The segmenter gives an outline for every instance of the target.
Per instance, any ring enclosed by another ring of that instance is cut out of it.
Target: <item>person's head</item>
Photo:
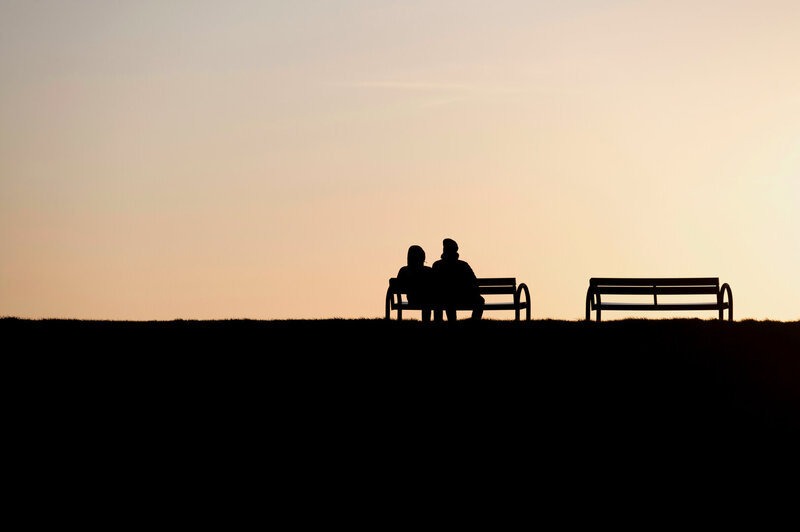
[[[407,257],[407,262],[408,266],[415,267],[420,267],[424,265],[425,259],[425,253],[422,247],[417,245],[413,245],[409,247]]]
[[[456,242],[449,238],[443,239],[443,248],[442,259],[448,260],[449,259],[457,259],[459,255],[457,254],[458,246]]]

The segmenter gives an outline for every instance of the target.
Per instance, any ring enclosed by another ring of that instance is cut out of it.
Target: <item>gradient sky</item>
[[[403,265],[409,244],[425,248],[429,265],[440,256],[442,238],[453,237],[478,276],[515,276],[532,290],[534,318],[581,319],[590,276],[718,276],[733,287],[736,318],[800,319],[800,2],[794,1],[280,1],[0,1],[0,316],[112,319],[381,317],[387,281]]]

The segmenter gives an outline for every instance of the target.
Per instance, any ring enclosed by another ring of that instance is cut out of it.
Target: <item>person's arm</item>
[[[475,291],[479,290],[478,289],[478,283],[477,278],[469,264],[465,262],[465,267],[466,265],[465,271],[469,280],[470,284]]]
[[[477,278],[469,264],[464,263],[466,264],[466,268],[468,272],[469,276],[471,280],[477,283]]]
[[[399,270],[396,277],[398,281],[398,283],[401,288],[405,288],[405,285],[407,281],[408,271],[407,273],[407,268],[408,267],[404,266],[399,269]]]

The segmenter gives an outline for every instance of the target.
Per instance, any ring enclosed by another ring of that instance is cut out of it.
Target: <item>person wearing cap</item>
[[[422,247],[415,245],[409,247],[407,255],[407,265],[400,268],[397,275],[397,279],[401,282],[407,294],[408,302],[422,307],[422,321],[430,321],[431,310],[432,308],[433,273],[432,268],[424,265],[425,259],[425,253]],[[437,315],[437,319],[439,319],[440,311]]]
[[[472,320],[481,320],[485,299],[479,294],[477,279],[473,271],[467,262],[459,260],[458,245],[454,240],[447,238],[443,240],[443,252],[440,259],[434,263],[432,268],[438,287],[439,297],[447,315],[448,321],[456,321],[456,307],[465,306],[472,308]]]

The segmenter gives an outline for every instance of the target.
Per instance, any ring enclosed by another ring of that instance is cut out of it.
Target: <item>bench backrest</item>
[[[719,278],[713,277],[706,278],[590,278],[590,289],[597,294],[611,294],[615,295],[628,294],[657,295],[662,294],[688,295],[693,294],[719,294]]]
[[[492,294],[516,294],[516,278],[477,278],[479,291],[483,295]],[[399,293],[406,293],[403,284],[396,278],[390,278],[389,283],[390,287],[395,291]]]
[[[489,294],[516,294],[516,278],[477,278],[478,286],[480,294],[488,295]]]

